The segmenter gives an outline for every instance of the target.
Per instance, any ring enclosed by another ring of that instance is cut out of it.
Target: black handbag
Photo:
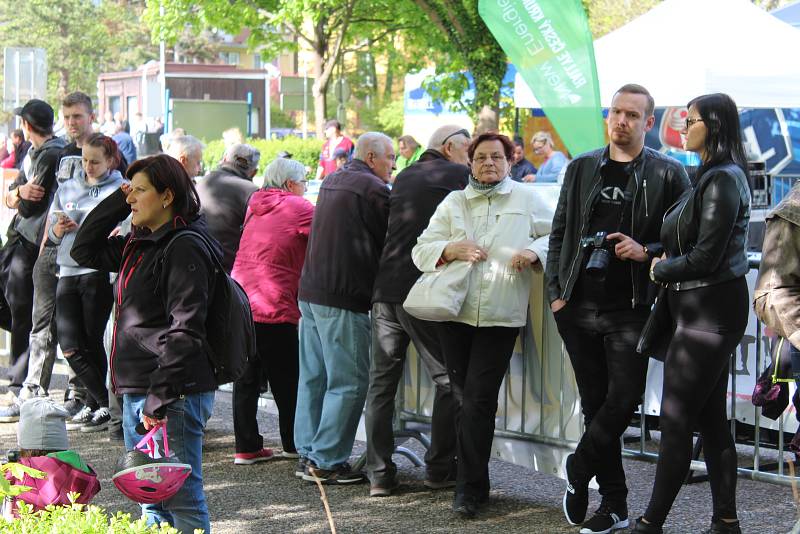
[[[648,356],[663,362],[665,358],[668,347],[673,336],[675,327],[673,319],[669,310],[669,306],[667,300],[667,288],[663,286],[659,288],[658,294],[649,316],[642,330],[636,349],[637,353]]]

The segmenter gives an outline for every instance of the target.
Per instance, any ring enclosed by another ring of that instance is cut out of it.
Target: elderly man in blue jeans
[[[390,138],[378,132],[367,132],[359,138],[352,161],[325,179],[320,189],[299,288],[300,326],[300,371],[295,426],[295,442],[300,458],[295,475],[312,482],[317,477],[327,484],[348,484],[364,482],[364,474],[353,472],[348,462],[367,392],[370,354],[370,323],[368,312],[388,224],[389,200],[388,182],[395,165],[395,155]]]

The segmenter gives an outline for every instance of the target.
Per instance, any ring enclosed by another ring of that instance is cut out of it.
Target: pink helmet
[[[125,453],[119,460],[117,464],[117,472],[113,475],[112,480],[116,487],[127,497],[135,502],[143,504],[154,504],[168,499],[176,494],[192,471],[191,465],[183,463],[175,456],[170,457],[166,427],[166,423],[151,429],[132,450]],[[160,428],[163,433],[164,451],[164,457],[155,459],[155,434]]]

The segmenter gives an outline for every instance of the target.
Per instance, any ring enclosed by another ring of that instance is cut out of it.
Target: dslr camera
[[[596,234],[582,238],[580,243],[582,248],[590,252],[590,256],[586,266],[586,274],[599,281],[601,281],[605,279],[610,260],[613,254],[614,243],[606,239],[609,232],[599,231]]]

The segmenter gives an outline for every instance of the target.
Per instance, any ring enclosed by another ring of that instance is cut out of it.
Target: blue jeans
[[[312,460],[320,469],[330,469],[347,461],[351,453],[359,420],[364,406],[369,379],[370,339],[370,322],[367,314],[300,301],[300,359],[298,393],[294,435],[298,453]]]
[[[157,504],[142,504],[142,512],[149,525],[167,522],[184,534],[190,534],[196,529],[204,529],[206,534],[211,533],[207,504],[203,489],[202,470],[202,445],[205,426],[213,410],[214,391],[188,395],[168,406],[166,413],[170,451],[175,453],[182,461],[191,465],[192,472],[178,492],[170,499]],[[126,449],[131,451],[141,438],[135,429],[140,421],[145,399],[144,395],[124,394],[123,399],[123,430]]]

